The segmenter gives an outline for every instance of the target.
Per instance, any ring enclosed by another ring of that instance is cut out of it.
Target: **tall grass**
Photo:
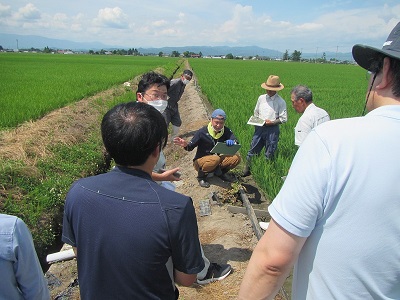
[[[118,56],[75,55],[16,53],[0,53],[0,129],[13,127],[27,120],[34,120],[57,108],[63,107],[78,100],[109,88],[113,85],[127,81],[144,72],[158,68],[172,71],[179,60],[176,58]]]
[[[300,116],[292,107],[290,97],[290,91],[295,85],[302,84],[307,85],[313,92],[315,104],[327,110],[332,119],[343,118],[361,115],[364,103],[367,82],[364,71],[360,67],[352,65],[313,64],[286,62],[227,60],[197,59],[190,59],[190,64],[194,71],[201,90],[208,98],[214,108],[223,108],[227,114],[227,126],[231,128],[242,143],[241,156],[246,157],[255,128],[246,124],[248,119],[252,115],[259,95],[265,94],[265,90],[260,87],[261,83],[265,81],[270,74],[278,75],[285,87],[279,94],[284,98],[287,104],[288,116],[288,122],[280,126],[281,133],[275,160],[270,162],[266,162],[263,153],[254,159],[252,171],[254,178],[270,200],[275,197],[282,185],[281,176],[286,175],[297,149],[294,143],[294,128]]]

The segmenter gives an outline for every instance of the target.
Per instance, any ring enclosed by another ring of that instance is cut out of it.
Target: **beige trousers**
[[[221,170],[226,171],[225,172],[234,168],[240,163],[241,159],[240,155],[237,154],[233,155],[218,155],[214,154],[212,155],[208,155],[200,158],[194,161],[193,165],[196,171],[199,171],[199,169],[206,173],[210,173],[214,171],[218,166],[220,166]]]

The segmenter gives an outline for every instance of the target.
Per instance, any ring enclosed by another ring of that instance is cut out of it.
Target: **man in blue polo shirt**
[[[151,173],[159,158],[161,149],[166,145],[168,133],[165,121],[157,109],[147,104],[136,102],[116,105],[103,117],[101,129],[104,146],[116,163],[116,167],[107,173],[78,180],[71,188],[67,196],[65,205],[62,240],[73,246],[77,256],[79,285],[82,299],[177,299],[179,295],[175,283],[188,287],[196,281],[196,275],[205,267],[201,253],[196,216],[191,198],[166,189],[152,180]]]

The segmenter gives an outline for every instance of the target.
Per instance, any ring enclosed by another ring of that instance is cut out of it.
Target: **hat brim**
[[[261,87],[264,89],[272,91],[279,91],[283,89],[285,87],[283,86],[285,85],[281,84],[277,87],[275,87],[267,86],[265,82],[261,84]]]
[[[353,46],[352,50],[352,54],[354,59],[357,63],[358,65],[367,70],[370,70],[371,65],[375,60],[377,55],[381,54],[392,57],[396,59],[400,59],[400,53],[396,51],[390,50],[379,49],[364,45],[358,44]]]

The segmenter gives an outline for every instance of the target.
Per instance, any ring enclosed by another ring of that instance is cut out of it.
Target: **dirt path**
[[[257,241],[248,218],[241,214],[232,214],[227,209],[227,205],[211,205],[212,215],[201,217],[199,210],[200,201],[210,199],[210,194],[214,192],[222,196],[227,191],[225,183],[217,178],[211,178],[212,184],[210,188],[201,188],[196,179],[197,173],[191,164],[196,150],[188,152],[177,146],[168,145],[165,151],[167,158],[168,167],[180,167],[183,180],[177,183],[177,191],[192,197],[197,212],[200,240],[207,258],[212,262],[232,264],[233,270],[232,274],[222,281],[203,286],[196,285],[189,288],[180,287],[181,299],[236,299],[242,278],[253,248]],[[180,132],[180,136],[188,140],[193,136],[194,132],[209,122],[210,109],[206,107],[196,90],[194,79],[186,88],[182,98],[179,103],[180,112],[183,123]]]
[[[230,213],[227,208],[227,204],[211,206],[212,215],[200,217],[199,201],[210,199],[212,191],[222,196],[229,191],[226,185],[216,177],[211,179],[212,184],[210,188],[202,188],[197,184],[196,173],[192,166],[194,151],[188,152],[177,146],[169,144],[164,151],[167,156],[167,168],[179,167],[182,174],[182,180],[177,183],[177,191],[193,198],[198,220],[200,239],[206,256],[212,262],[232,264],[233,270],[232,274],[222,281],[202,286],[196,284],[191,287],[179,287],[180,293],[180,299],[236,299],[241,282],[252,251],[257,241],[253,233],[249,219],[244,215]],[[197,129],[207,124],[211,108],[207,108],[196,89],[195,80],[192,80],[187,87],[179,104],[183,123],[180,132],[180,136],[189,140]],[[79,299],[79,292],[76,279],[77,278],[76,261],[74,260],[52,265],[47,274],[49,281],[52,285],[52,299]]]

